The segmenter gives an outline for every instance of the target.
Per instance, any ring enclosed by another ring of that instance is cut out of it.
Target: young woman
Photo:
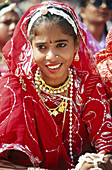
[[[81,8],[80,9],[80,13],[81,19],[95,39],[95,40],[99,42],[99,44],[103,50],[105,47],[105,42],[106,36],[108,31],[107,30],[106,22],[110,20],[112,7],[112,1],[110,0],[104,0],[106,1],[100,0],[81,0],[80,3]]]
[[[86,34],[80,27],[76,16],[73,9],[61,3],[51,2],[46,2],[32,7],[24,14],[17,25],[12,38],[6,45],[3,50],[4,56],[7,62],[9,70],[1,79],[0,84],[0,150],[1,163],[3,158],[12,163],[14,168],[17,165],[22,165],[28,167],[37,167],[51,169],[72,169],[88,170],[98,166],[104,169],[105,166],[107,170],[111,167],[110,156],[112,149],[112,119],[110,114],[105,92],[103,85],[92,57],[87,47],[87,39]],[[86,153],[81,160],[78,165],[78,157]],[[94,152],[94,154],[89,153]]]
[[[18,21],[22,14],[20,10],[17,8],[15,3],[10,3],[12,4],[6,3],[2,3],[4,2],[0,3],[0,74],[6,71],[7,70],[7,66],[6,66],[4,58],[2,53],[2,49],[3,47],[12,36],[13,34],[13,32]]]

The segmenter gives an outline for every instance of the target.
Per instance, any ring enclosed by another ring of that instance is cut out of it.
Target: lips
[[[100,16],[108,18],[107,17],[109,16],[108,12],[104,11],[103,11],[99,13],[100,15]]]
[[[57,69],[63,64],[56,64],[54,65],[47,65],[46,67],[53,70],[56,69]]]

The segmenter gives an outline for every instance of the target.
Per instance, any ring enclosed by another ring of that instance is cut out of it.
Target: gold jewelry
[[[26,89],[26,83],[25,85],[24,80],[21,76],[19,79],[19,81],[22,85],[22,88],[24,91],[28,91]]]
[[[63,113],[66,109],[68,105],[68,103],[63,101],[65,100],[63,98],[62,102],[55,108],[50,108],[47,106],[43,100],[41,95],[39,91],[39,95],[44,104],[48,111],[50,115],[52,115],[56,117],[59,113],[59,112]]]
[[[74,58],[74,61],[79,61],[79,56],[78,52],[77,52]]]
[[[35,76],[35,82],[36,86],[35,87],[38,94],[40,93],[40,89],[41,90],[48,93],[53,94],[54,92],[54,94],[65,91],[65,90],[65,88],[67,92],[68,94],[68,88],[70,85],[70,97],[69,101],[70,99],[69,110],[69,152],[71,160],[74,162],[73,150],[72,143],[72,125],[73,123],[72,118],[73,110],[72,112],[73,102],[72,104],[73,100],[72,102],[73,92],[73,79],[72,70],[69,69],[69,76],[67,80],[63,86],[61,86],[58,88],[53,88],[45,84],[44,80],[40,79],[39,69],[37,69]],[[66,114],[66,110],[68,103],[67,104],[67,99],[64,101],[66,102],[62,101],[58,107],[53,110],[61,108],[60,109],[61,111],[61,109],[65,111],[64,112],[63,120],[62,131],[63,131],[65,120]],[[64,102],[64,104],[66,104],[64,109],[63,108],[63,106],[61,107],[61,104]],[[56,116],[57,114],[55,111],[52,115]],[[45,105],[48,110],[51,109],[49,108]],[[66,83],[66,89],[65,86],[65,85]],[[44,82],[44,86],[43,84]],[[57,89],[57,91],[55,90]]]
[[[71,82],[70,81],[70,71],[69,74],[68,78],[64,84],[64,85],[57,87],[59,88],[54,88],[46,84],[45,82],[41,77],[39,73],[39,68],[37,68],[35,75],[35,79],[34,77],[35,81],[35,86],[37,93],[39,89],[46,92],[47,93],[53,94],[57,94],[58,92],[58,94],[63,92],[67,90]]]

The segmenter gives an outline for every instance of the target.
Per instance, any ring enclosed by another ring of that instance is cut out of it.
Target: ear
[[[85,13],[85,8],[81,7],[80,10],[80,15],[83,20],[86,16]]]
[[[79,35],[77,35],[77,40],[75,42],[75,51],[74,51],[76,54],[79,49],[81,40],[81,36]]]

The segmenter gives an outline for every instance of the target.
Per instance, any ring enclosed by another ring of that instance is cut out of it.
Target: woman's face
[[[14,30],[17,23],[19,19],[19,18],[18,14],[13,11],[11,11],[6,13],[0,17],[0,47],[2,48],[8,40],[12,37],[13,33]]]
[[[87,6],[85,8],[81,8],[81,15],[85,24],[88,23],[92,23],[94,24],[98,23],[96,24],[101,23],[106,23],[106,20],[107,22],[110,18],[111,14],[111,10],[109,9],[108,8],[106,4],[107,3],[102,3],[100,7],[96,7],[91,3],[88,2]]]
[[[41,75],[42,77],[48,85],[55,86],[57,86],[63,83],[66,79],[68,75],[68,69],[72,62],[75,50],[74,39],[74,37],[67,35],[69,34],[64,34],[61,29],[58,25],[50,24],[46,22],[42,23],[36,30],[36,35],[32,40],[32,44],[34,56],[34,62],[36,62],[39,67],[41,71]]]

